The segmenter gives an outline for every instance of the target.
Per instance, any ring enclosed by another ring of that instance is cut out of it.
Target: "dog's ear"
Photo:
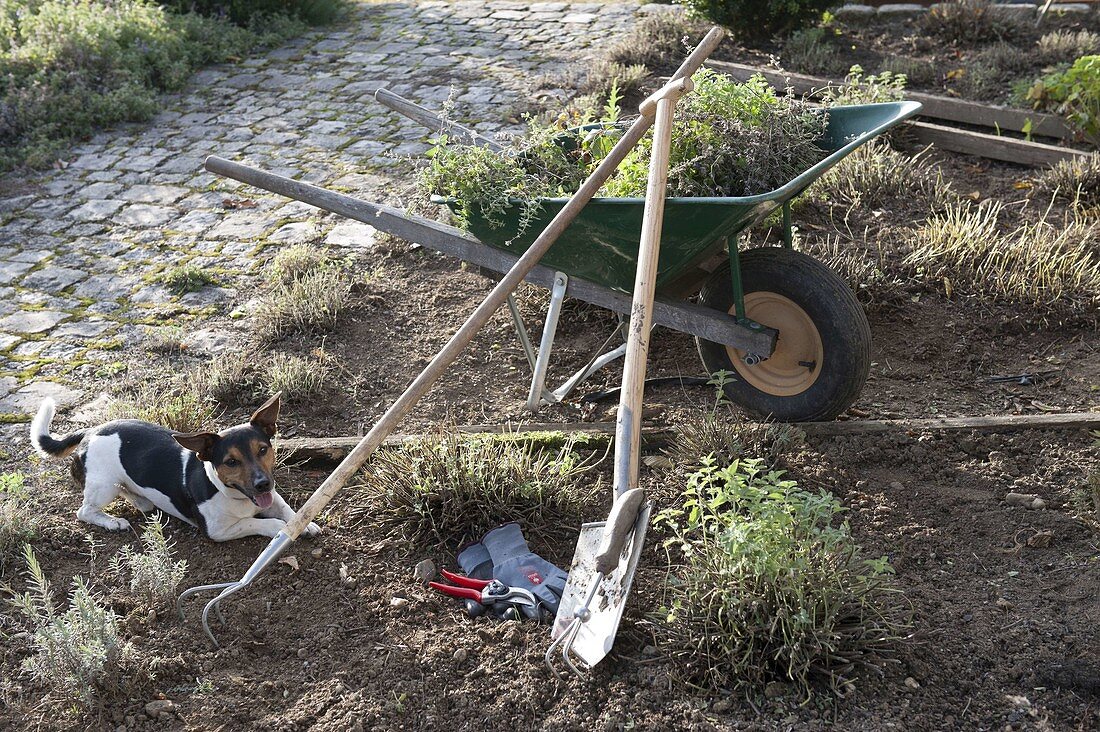
[[[277,422],[281,405],[280,403],[282,392],[278,392],[263,405],[254,412],[250,418],[250,424],[263,431],[269,438],[274,436],[277,431]]]
[[[208,432],[198,432],[189,434],[173,434],[174,439],[184,448],[193,452],[198,456],[200,460],[207,461],[211,459],[214,446],[220,439],[219,434]]]

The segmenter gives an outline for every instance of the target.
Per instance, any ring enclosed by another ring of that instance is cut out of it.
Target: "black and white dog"
[[[203,529],[211,540],[220,542],[252,535],[276,536],[295,513],[274,489],[273,472],[275,460],[271,439],[276,434],[280,400],[278,393],[252,414],[249,421],[218,433],[204,432],[180,435],[153,423],[136,420],[117,420],[56,438],[48,432],[56,409],[53,399],[45,399],[31,425],[31,442],[39,453],[49,458],[62,458],[75,452],[71,467],[73,477],[83,490],[83,504],[76,514],[79,520],[111,530],[130,529],[129,521],[106,514],[102,509],[121,494],[142,512],[156,509]],[[313,537],[321,528],[311,522],[305,533]]]

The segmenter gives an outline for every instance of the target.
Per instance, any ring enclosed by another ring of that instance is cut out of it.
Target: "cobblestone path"
[[[435,108],[452,96],[457,114],[487,133],[506,125],[508,112],[527,102],[535,80],[582,60],[596,44],[625,31],[640,8],[632,3],[565,3],[465,2],[376,2],[356,4],[349,18],[338,26],[321,29],[239,65],[207,68],[196,75],[184,93],[164,98],[164,110],[149,123],[110,129],[72,150],[65,167],[28,178],[10,175],[0,180],[0,420],[9,423],[26,419],[44,395],[53,395],[64,407],[90,399],[132,359],[142,358],[141,344],[153,326],[182,325],[194,350],[216,350],[222,343],[202,322],[246,306],[261,248],[322,237],[334,247],[361,243],[371,236],[371,229],[280,198],[247,192],[258,206],[235,209],[225,204],[237,188],[201,170],[203,158],[212,153],[350,192],[392,190],[410,156],[423,151],[423,131],[374,103],[371,93],[381,85]],[[215,275],[218,284],[177,297],[159,281],[166,271],[189,263]],[[12,424],[4,430],[10,438],[26,428]]]

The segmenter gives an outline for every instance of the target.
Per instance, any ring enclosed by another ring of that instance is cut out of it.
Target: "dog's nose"
[[[271,481],[266,478],[261,478],[256,480],[254,484],[254,488],[256,491],[261,493],[270,490],[271,486]]]

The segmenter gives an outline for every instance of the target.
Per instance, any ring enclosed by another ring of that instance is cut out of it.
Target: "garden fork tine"
[[[613,148],[527,250],[426,367],[305,503],[254,562],[238,582],[227,585],[203,610],[204,629],[217,645],[208,621],[209,611],[218,607],[221,601],[247,587],[304,531],[312,519],[320,512],[442,375],[536,265],[546,252],[599,190],[653,124],[658,103],[643,103],[640,116],[625,132]],[[261,171],[215,157],[206,160],[207,170],[270,190],[305,190],[324,195],[324,190],[306,183]],[[687,76],[696,71],[724,36],[720,28],[713,28],[688,58],[680,70]],[[203,591],[201,587],[185,591],[180,600]],[[217,585],[206,586],[212,591]]]

